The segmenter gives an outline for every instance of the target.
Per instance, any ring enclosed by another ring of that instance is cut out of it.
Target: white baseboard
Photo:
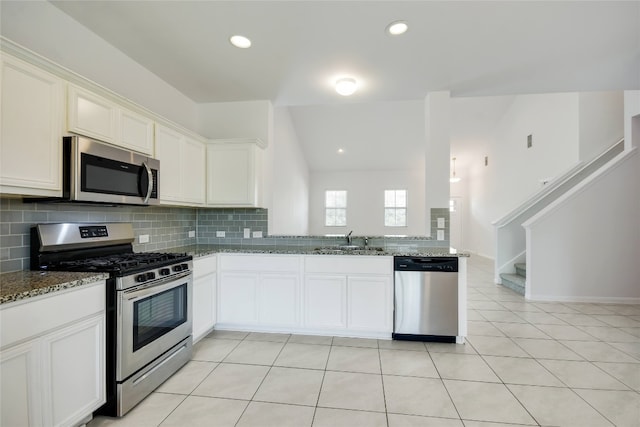
[[[640,304],[640,298],[634,297],[603,297],[581,296],[565,296],[543,295],[532,295],[524,297],[529,301],[552,302],[586,303],[620,304]]]

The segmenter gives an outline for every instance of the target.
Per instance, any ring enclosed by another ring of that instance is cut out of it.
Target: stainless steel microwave
[[[68,136],[63,138],[63,194],[62,201],[79,202],[91,202],[112,204],[159,205],[159,177],[160,161],[144,155],[108,145],[104,143],[79,136]]]

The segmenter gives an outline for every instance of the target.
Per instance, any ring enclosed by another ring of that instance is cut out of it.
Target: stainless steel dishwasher
[[[393,339],[407,340],[447,342],[456,342],[456,337],[459,333],[458,322],[458,257],[425,257],[395,256],[394,261],[394,330],[392,335]]]

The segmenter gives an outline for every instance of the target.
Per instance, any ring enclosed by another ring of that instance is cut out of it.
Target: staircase
[[[526,269],[526,263],[517,263],[514,264],[516,272],[515,274],[509,273],[501,273],[500,277],[502,280],[502,285],[511,289],[521,295],[525,295]]]

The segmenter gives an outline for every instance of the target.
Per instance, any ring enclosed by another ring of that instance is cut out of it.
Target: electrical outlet
[[[244,228],[244,238],[248,239],[249,238],[251,237],[251,232],[250,228]]]
[[[444,240],[445,238],[445,234],[444,230],[437,230],[437,240],[440,241]]]
[[[148,234],[144,234],[146,235],[139,235],[139,243],[148,243],[150,240],[150,238]]]
[[[531,148],[532,146],[532,136],[531,134],[527,136],[527,148]]]
[[[190,238],[194,238],[195,236],[195,231],[191,230],[192,231],[188,231],[188,237]]]
[[[262,238],[263,236],[262,231],[253,231],[252,236],[254,238]]]
[[[226,233],[224,232],[226,231],[216,231],[216,237],[219,238],[224,238]]]
[[[438,218],[437,219],[437,228],[445,228],[445,218],[440,217]]]

